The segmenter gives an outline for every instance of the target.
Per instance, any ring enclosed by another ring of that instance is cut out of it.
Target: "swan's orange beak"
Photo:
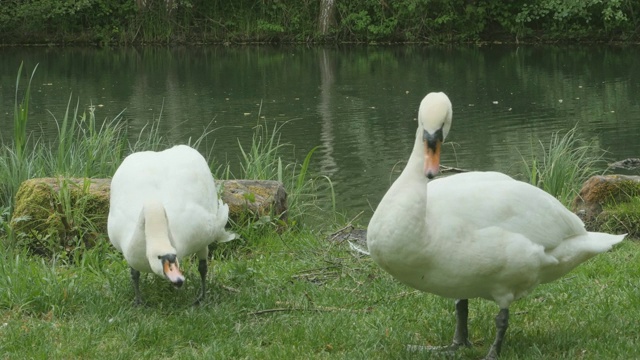
[[[424,130],[423,136],[424,150],[425,157],[424,162],[424,173],[427,178],[431,179],[435,177],[439,172],[440,160],[440,155],[442,140],[442,130],[438,130],[435,134],[431,134]]]
[[[177,288],[181,287],[185,280],[185,279],[179,268],[178,262],[174,254],[171,259],[167,257],[162,258],[163,267],[163,271],[166,278]]]

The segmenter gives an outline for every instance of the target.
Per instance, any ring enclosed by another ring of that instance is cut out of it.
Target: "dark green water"
[[[319,48],[293,47],[220,47],[113,49],[71,48],[0,48],[0,131],[5,142],[10,135],[16,75],[20,62],[24,61],[28,73],[39,63],[33,83],[30,124],[32,131],[51,138],[56,129],[52,114],[62,119],[70,95],[85,108],[94,104],[99,119],[110,118],[123,111],[133,133],[162,114],[160,133],[174,142],[185,142],[200,135],[206,127],[217,129],[209,138],[217,159],[230,161],[236,167],[238,160],[238,142],[249,144],[253,128],[261,118],[271,125],[288,121],[282,128],[282,141],[295,145],[295,156],[300,162],[311,148],[320,146],[314,157],[313,172],[331,177],[338,196],[338,207],[352,216],[362,211],[364,219],[368,218],[410,153],[416,124],[415,119],[420,100],[428,91],[445,91],[455,105],[453,125],[443,157],[443,164],[469,169],[502,171],[514,175],[520,171],[522,158],[539,149],[539,141],[547,145],[553,132],[578,128],[579,137],[596,140],[612,160],[640,156],[640,69],[640,47],[574,47],[535,46],[435,47],[404,46],[399,47],[343,47]]]

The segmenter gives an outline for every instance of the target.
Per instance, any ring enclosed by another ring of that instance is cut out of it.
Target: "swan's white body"
[[[228,218],[228,206],[218,198],[216,185],[206,162],[199,152],[185,145],[180,145],[160,152],[147,151],[130,154],[123,162],[114,175],[111,183],[110,208],[108,220],[108,232],[111,243],[122,253],[132,269],[141,272],[153,272],[174,281],[163,269],[158,257],[172,254],[179,258],[196,253],[201,261],[205,261],[208,253],[208,245],[214,242],[225,242],[235,238],[235,234],[227,232],[225,228]]]
[[[503,309],[508,309],[511,302],[526,295],[537,285],[557,279],[594,255],[606,251],[622,240],[624,236],[586,231],[581,220],[552,196],[536,187],[513,179],[506,175],[494,172],[469,172],[429,181],[425,175],[428,167],[425,163],[425,131],[433,133],[441,129],[443,141],[451,123],[451,104],[444,93],[433,93],[424,98],[420,108],[416,141],[407,166],[382,199],[369,223],[367,239],[368,248],[374,261],[401,282],[420,290],[455,299],[483,298],[495,301]]]
[[[369,226],[368,245],[373,259],[397,279],[417,289],[452,298],[464,299],[479,297],[495,301],[502,308],[508,307],[511,302],[525,295],[537,285],[557,279],[588,258],[607,250],[624,236],[587,232],[580,219],[549,194],[535,187],[496,172],[469,172],[435,180],[425,186],[427,179],[418,171],[419,181],[413,186],[399,178],[380,204]]]

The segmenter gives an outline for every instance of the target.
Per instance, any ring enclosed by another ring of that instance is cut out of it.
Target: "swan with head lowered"
[[[444,93],[430,93],[421,102],[418,115],[418,126],[414,146],[406,167],[381,200],[368,226],[367,243],[372,260],[398,280],[414,288],[441,296],[456,299],[456,328],[450,349],[471,345],[468,338],[468,298],[483,298],[496,302],[500,309],[496,319],[496,336],[486,358],[495,360],[499,355],[508,324],[510,304],[530,292],[536,286],[559,278],[581,263],[598,254],[608,250],[626,236],[586,231],[583,222],[551,195],[536,187],[496,172],[468,172],[430,181],[439,171],[441,145],[450,129],[452,118],[452,104]]]
[[[218,198],[216,186],[208,165],[200,153],[191,147],[181,145],[159,152],[148,151],[134,153],[126,157],[112,178],[110,196],[110,207],[108,219],[108,234],[111,242],[124,256],[130,267],[135,294],[135,304],[142,302],[139,286],[140,272],[152,272],[168,280],[177,287],[181,286],[185,279],[180,270],[179,259],[195,253],[199,260],[198,270],[201,276],[201,291],[196,303],[204,298],[206,287],[205,282],[207,270],[208,245],[214,242],[226,242],[234,239],[236,235],[225,230],[228,218],[228,206]]]

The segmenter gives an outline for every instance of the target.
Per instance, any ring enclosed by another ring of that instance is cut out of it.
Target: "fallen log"
[[[66,243],[65,238],[92,242],[101,234],[106,235],[106,226],[109,208],[110,179],[62,178],[35,178],[24,181],[17,192],[11,222],[13,231],[21,239],[41,239],[58,235],[62,243]],[[218,180],[217,183],[222,200],[229,206],[231,222],[239,222],[254,220],[268,216],[286,221],[287,195],[282,183],[275,181],[249,180]]]

